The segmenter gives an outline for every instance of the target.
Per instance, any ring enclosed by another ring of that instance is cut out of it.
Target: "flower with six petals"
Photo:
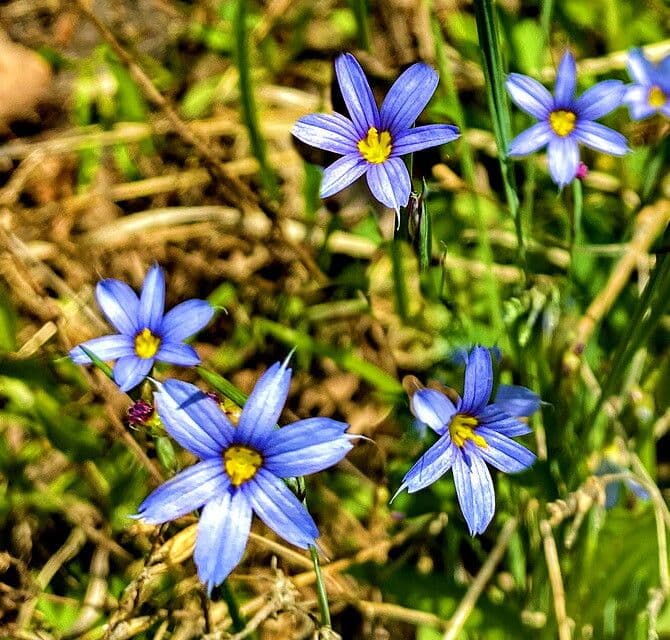
[[[139,507],[138,516],[148,523],[159,524],[181,517],[202,507],[194,554],[198,574],[209,590],[223,581],[240,561],[248,539],[253,513],[285,540],[301,548],[314,545],[319,533],[311,515],[281,479],[314,473],[336,464],[349,452],[354,437],[344,433],[349,425],[327,418],[309,418],[281,428],[275,427],[288,395],[291,373],[285,364],[276,363],[260,378],[244,406],[237,426],[233,426],[216,401],[193,385],[175,380],[167,380],[155,395],[157,410],[168,433],[182,446],[202,460],[184,470],[151,493]]]
[[[206,300],[194,299],[183,302],[165,314],[165,282],[163,272],[159,265],[153,265],[146,275],[140,297],[125,283],[115,279],[106,279],[99,282],[96,288],[96,297],[98,304],[109,321],[119,333],[92,339],[72,349],[69,355],[76,364],[90,364],[91,360],[81,346],[103,361],[117,360],[114,370],[114,379],[122,391],[128,391],[140,383],[149,374],[156,360],[182,366],[193,366],[200,363],[200,359],[194,349],[182,341],[201,330],[212,318],[214,310]]]
[[[492,360],[488,349],[476,346],[468,356],[465,371],[464,394],[455,404],[443,393],[427,387],[415,392],[411,400],[411,410],[417,418],[431,428],[440,436],[436,443],[420,458],[406,474],[396,495],[406,488],[411,494],[432,484],[452,468],[459,503],[472,535],[484,532],[494,515],[495,499],[493,484],[486,462],[504,472],[518,472],[527,468],[535,461],[535,455],[511,438],[531,433],[530,427],[517,418],[530,415],[539,409],[540,401],[537,395],[523,386],[499,385],[494,403],[489,404],[493,383]]]
[[[637,48],[631,50],[628,55],[627,65],[629,73],[634,82],[628,86],[623,99],[624,103],[628,105],[631,117],[635,120],[640,120],[648,117],[656,113],[660,113],[670,118],[670,55],[666,56],[657,66],[645,57],[641,49]]]
[[[624,155],[629,150],[625,136],[595,121],[621,105],[625,88],[622,82],[617,80],[607,80],[596,84],[579,97],[575,98],[576,76],[575,60],[570,52],[566,50],[558,69],[553,97],[546,88],[533,78],[517,73],[510,73],[505,85],[512,99],[521,109],[534,117],[539,121],[512,140],[508,149],[508,155],[514,157],[525,156],[546,146],[550,173],[555,183],[561,187],[567,185],[575,178],[579,164],[579,144],[616,156]]]
[[[412,65],[395,81],[379,110],[363,71],[353,55],[347,53],[339,56],[335,62],[335,69],[340,89],[350,118],[337,113],[329,114],[311,114],[299,119],[291,132],[303,143],[344,156],[325,168],[319,196],[326,198],[340,191],[365,174],[369,188],[376,199],[384,205],[397,211],[408,203],[411,187],[410,176],[401,156],[453,141],[459,136],[457,127],[450,125],[429,125],[413,127],[415,121],[426,106],[438,84],[437,72],[423,62]]]

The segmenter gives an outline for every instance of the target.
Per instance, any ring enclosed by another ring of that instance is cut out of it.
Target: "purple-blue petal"
[[[421,456],[404,477],[401,485],[395,495],[397,495],[406,488],[409,493],[414,493],[434,483],[451,468],[458,453],[458,448],[453,444],[449,432],[447,432]]]
[[[655,74],[655,69],[653,64],[646,59],[641,49],[635,48],[629,52],[627,62],[627,68],[632,79],[637,83],[648,86],[652,84],[652,79]]]
[[[576,66],[574,57],[570,51],[566,50],[562,58],[557,71],[556,82],[554,90],[554,104],[557,109],[572,107],[576,83]]]
[[[369,165],[362,157],[358,151],[354,153],[344,156],[325,168],[320,190],[320,198],[327,198],[339,192],[349,186],[366,172]]]
[[[658,108],[650,105],[648,99],[649,87],[641,85],[632,85],[627,87],[626,92],[623,99],[624,103],[628,105],[631,118],[635,120],[639,120],[647,118],[658,112]]]
[[[140,298],[139,311],[139,323],[141,328],[149,328],[152,333],[159,333],[164,312],[165,296],[165,283],[163,271],[159,265],[155,264],[149,270],[144,281]]]
[[[276,362],[260,377],[245,404],[237,428],[237,441],[247,443],[255,443],[264,442],[265,438],[274,430],[280,415],[285,405],[289,390],[291,377],[291,369],[287,367],[287,362],[282,363]]]
[[[370,126],[379,129],[380,121],[378,108],[366,77],[360,65],[353,55],[349,53],[344,53],[335,60],[335,69],[340,90],[346,106],[360,139],[366,137]]]
[[[159,524],[179,518],[199,508],[204,504],[227,490],[229,482],[220,459],[210,459],[193,465],[184,470],[157,488],[143,501],[138,510],[138,517],[151,524]]]
[[[125,283],[115,279],[106,279],[99,282],[96,287],[96,298],[99,306],[111,324],[121,333],[134,336],[140,330],[139,321],[139,301],[134,291]]]
[[[154,363],[154,358],[140,358],[135,355],[121,357],[118,359],[113,371],[115,381],[121,390],[126,392],[140,384],[149,373]]]
[[[512,99],[519,108],[540,120],[545,119],[550,111],[553,107],[553,98],[547,89],[537,81],[528,76],[516,73],[510,73],[506,81],[506,88]]]
[[[610,128],[595,122],[586,121],[584,122],[578,122],[574,132],[575,139],[587,146],[598,151],[617,156],[625,155],[630,150],[626,138],[621,134],[615,131]]]
[[[517,385],[508,385],[500,384],[497,389],[494,401],[495,405],[512,416],[527,417],[532,415],[539,410],[541,402],[539,396],[528,388]]]
[[[81,347],[82,346],[92,353],[102,361],[115,360],[119,358],[134,355],[134,351],[133,340],[130,336],[121,334],[113,334],[92,339],[83,343],[72,349],[69,353],[70,358],[77,364],[90,364],[91,360]]]
[[[419,151],[428,148],[448,143],[458,138],[460,134],[458,128],[452,125],[425,125],[404,131],[393,138],[392,145],[391,157],[396,157]]]
[[[351,437],[344,433],[350,425],[329,418],[317,417],[303,420],[273,431],[269,436],[263,451],[265,468],[278,477],[285,478],[311,474],[332,466],[337,463],[352,449]]]
[[[479,423],[487,428],[498,432],[509,437],[521,436],[533,432],[527,423],[522,422],[502,409],[498,404],[491,404],[486,407],[479,413],[478,418]]]
[[[466,441],[466,449],[467,459],[460,450],[454,460],[453,467],[454,480],[458,499],[460,505],[471,535],[483,533],[493,517],[495,509],[495,497],[492,479],[485,462],[478,456],[476,446]]]
[[[367,182],[373,196],[382,204],[397,211],[408,204],[411,188],[411,183],[408,171],[403,161],[397,157],[392,157],[382,163],[368,165]]]
[[[199,299],[191,299],[178,304],[163,316],[160,332],[162,339],[167,342],[180,342],[188,338],[197,333],[209,323],[214,314],[214,309],[208,301]]]
[[[578,121],[587,120],[594,120],[604,116],[621,105],[626,89],[625,85],[619,80],[606,80],[595,85],[582,94],[575,102],[575,110],[578,115]]]
[[[381,123],[381,129],[390,131],[392,135],[400,133],[410,128],[429,102],[438,84],[438,76],[434,69],[424,63],[418,63],[412,65],[399,76],[390,89],[385,98],[380,111]]]
[[[501,471],[511,473],[523,471],[529,467],[535,462],[536,458],[535,454],[530,451],[525,447],[506,436],[486,427],[479,427],[477,430],[477,435],[481,435],[486,441],[488,446],[478,448],[478,454],[490,464]]]
[[[221,458],[221,452],[231,444],[235,429],[216,402],[196,386],[179,380],[167,379],[154,396],[159,415],[169,434],[184,448],[201,458]]]
[[[314,113],[299,119],[293,127],[292,134],[302,142],[321,149],[343,155],[349,154],[357,151],[357,142],[361,139],[361,135],[356,131],[353,124],[349,119],[338,113],[326,114]]]
[[[429,388],[424,388],[415,392],[410,399],[410,408],[413,414],[422,422],[441,435],[446,429],[453,416],[456,412],[456,408],[452,402],[445,394]]]
[[[550,173],[555,183],[562,188],[571,182],[575,177],[579,161],[579,151],[577,143],[573,137],[558,137],[558,136],[549,141],[547,154]]]
[[[491,355],[488,348],[477,346],[470,351],[465,369],[464,392],[458,411],[465,414],[477,415],[487,404],[491,395],[493,383],[493,372]]]
[[[194,556],[199,578],[206,586],[209,595],[214,587],[221,584],[241,560],[248,540],[252,517],[252,509],[245,495],[239,490],[227,490],[209,500],[203,508],[198,525]]]
[[[533,125],[514,138],[509,145],[508,156],[525,156],[538,150],[547,144],[554,134],[548,122],[543,121]]]
[[[242,485],[241,488],[255,512],[264,523],[277,534],[292,544],[301,548],[305,548],[314,544],[319,532],[311,516],[297,498],[288,488],[284,482],[268,471],[261,468],[252,479]]]
[[[163,341],[156,355],[156,359],[165,362],[180,366],[194,366],[200,364],[201,360],[194,348],[190,345],[179,342],[171,342]]]

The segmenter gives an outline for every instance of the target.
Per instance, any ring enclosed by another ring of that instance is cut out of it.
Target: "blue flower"
[[[665,57],[657,66],[648,60],[640,49],[636,48],[629,52],[627,64],[630,75],[634,82],[627,87],[623,100],[628,105],[631,117],[635,120],[641,120],[659,112],[663,113],[666,117],[670,117],[670,55]]]
[[[596,84],[579,97],[575,99],[576,73],[575,60],[570,52],[566,51],[561,61],[557,74],[554,96],[537,81],[527,76],[515,73],[509,75],[506,84],[507,89],[516,105],[540,121],[512,140],[509,146],[508,155],[514,157],[528,155],[547,145],[548,162],[551,175],[555,183],[562,188],[575,178],[579,163],[579,143],[598,151],[618,156],[624,155],[629,150],[625,136],[595,121],[621,105],[625,88],[619,80],[607,80]]]
[[[236,428],[213,399],[193,385],[175,380],[167,380],[155,396],[158,412],[168,433],[182,446],[202,460],[181,472],[150,494],[139,507],[138,516],[149,523],[160,524],[183,516],[202,507],[196,540],[194,556],[199,576],[209,590],[223,581],[240,561],[248,539],[253,511],[268,526],[287,541],[301,548],[313,545],[319,534],[313,518],[281,479],[310,474],[334,465],[348,453],[355,437],[346,434],[347,424],[327,418],[308,418],[279,429],[275,427],[286,400],[292,371],[285,364],[276,363],[260,378],[245,404]]]
[[[459,502],[471,534],[483,533],[494,515],[495,503],[493,483],[486,462],[504,472],[517,472],[528,468],[537,456],[511,438],[530,433],[532,429],[516,418],[530,415],[539,409],[540,401],[538,396],[524,387],[500,385],[494,402],[489,404],[493,383],[492,359],[488,349],[476,346],[468,356],[465,371],[464,394],[455,404],[443,393],[427,388],[417,391],[411,398],[411,410],[417,418],[435,431],[441,437],[408,471],[396,495],[406,488],[410,494],[429,486],[452,468]]]
[[[140,383],[150,372],[156,360],[183,366],[192,366],[201,362],[194,349],[182,341],[199,331],[211,320],[214,310],[206,300],[193,299],[183,302],[166,313],[164,312],[165,286],[163,270],[155,264],[146,275],[140,297],[125,283],[115,279],[106,279],[99,282],[96,288],[96,296],[98,304],[109,321],[119,333],[92,339],[71,350],[69,355],[76,364],[90,364],[91,360],[81,347],[85,348],[103,361],[117,360],[114,370],[114,379],[122,391],[128,391]]]
[[[408,203],[411,187],[410,175],[400,156],[453,141],[459,136],[457,127],[449,125],[427,125],[414,128],[413,124],[428,103],[438,84],[438,75],[431,67],[423,63],[413,64],[395,81],[379,110],[363,71],[354,56],[348,53],[339,56],[335,62],[335,69],[340,89],[350,118],[337,113],[329,114],[311,114],[300,119],[294,126],[292,132],[298,139],[308,144],[343,156],[325,169],[320,194],[323,199],[340,191],[365,174],[371,192],[379,202],[397,211]]]

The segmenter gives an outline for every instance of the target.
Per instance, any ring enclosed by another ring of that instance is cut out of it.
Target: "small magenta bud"
[[[575,175],[575,178],[579,180],[583,180],[588,175],[589,171],[588,167],[584,162],[580,161]]]
[[[143,400],[138,400],[128,409],[127,416],[129,423],[134,426],[141,426],[147,424],[154,414],[154,407],[149,403]]]

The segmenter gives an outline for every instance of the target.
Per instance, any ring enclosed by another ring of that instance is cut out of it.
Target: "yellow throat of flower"
[[[136,335],[134,346],[136,355],[142,359],[146,359],[154,357],[159,349],[161,343],[161,339],[152,333],[149,328],[144,328],[141,332]]]
[[[262,458],[260,454],[253,449],[243,446],[231,446],[224,452],[224,467],[233,485],[238,486],[253,478],[262,464]]]
[[[481,435],[476,434],[474,430],[478,424],[477,418],[464,414],[456,414],[452,419],[449,428],[450,434],[453,442],[459,447],[463,447],[466,440],[470,440],[479,447],[485,448],[489,445]]]
[[[378,164],[386,161],[390,155],[392,150],[391,141],[391,134],[387,131],[382,131],[380,134],[374,126],[368,130],[367,137],[358,142],[357,146],[363,158],[370,163]]]
[[[655,108],[659,108],[665,105],[668,98],[662,89],[658,86],[652,86],[649,90],[647,98],[649,106]]]
[[[571,133],[574,130],[576,121],[576,115],[574,112],[565,110],[557,110],[550,113],[549,120],[550,125],[555,133],[559,136],[564,137]]]

